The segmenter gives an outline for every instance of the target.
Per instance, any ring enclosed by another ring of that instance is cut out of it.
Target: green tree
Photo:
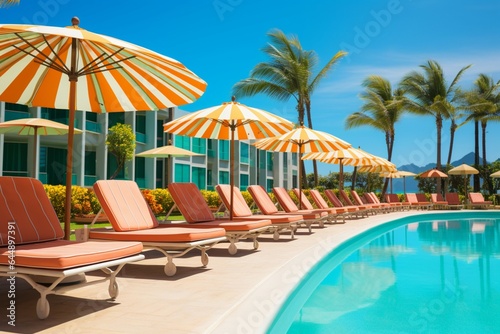
[[[134,154],[136,146],[136,142],[135,135],[130,125],[122,124],[118,123],[109,129],[109,132],[106,139],[106,144],[109,152],[116,158],[117,164],[117,168],[113,174],[109,179],[114,179],[120,172],[124,167],[126,162],[133,159]]]
[[[287,101],[291,98],[295,99],[299,125],[304,125],[305,111],[307,107],[309,127],[312,128],[312,119],[310,115],[311,105],[311,95],[320,82],[326,75],[337,61],[347,53],[340,51],[330,59],[330,60],[317,75],[313,76],[314,69],[318,62],[317,56],[314,51],[305,51],[296,36],[287,37],[281,30],[274,30],[267,34],[271,41],[263,48],[263,52],[269,57],[268,61],[259,63],[251,70],[249,78],[237,82],[232,89],[235,96],[252,96],[262,93],[281,101]],[[315,171],[315,184],[317,184],[317,168],[314,161]],[[302,183],[306,186],[305,170],[304,170]]]
[[[364,80],[362,84],[365,89],[360,96],[364,103],[361,108],[361,112],[356,112],[348,116],[345,123],[347,129],[363,126],[368,126],[381,131],[385,134],[385,138],[388,160],[391,162],[395,137],[395,125],[399,120],[404,111],[406,98],[402,89],[393,90],[390,82],[381,76],[371,75]],[[387,191],[388,179],[386,179],[382,192],[383,195]]]
[[[400,85],[413,99],[408,101],[406,108],[411,112],[421,115],[429,115],[434,117],[435,121],[437,136],[437,145],[436,168],[441,171],[441,150],[442,142],[441,138],[443,123],[443,119],[450,119],[450,111],[455,101],[458,87],[457,84],[463,74],[471,65],[465,66],[457,73],[449,86],[447,85],[442,68],[436,61],[430,60],[421,66],[422,72],[413,71],[403,77]],[[438,182],[436,191],[441,193],[441,183]]]
[[[475,129],[474,137],[475,143],[475,164],[477,169],[479,166],[479,124],[481,127],[483,165],[482,169],[488,174],[487,162],[486,135],[487,122],[492,121],[500,121],[500,81],[495,83],[493,79],[485,74],[479,74],[478,78],[475,80],[473,88],[466,96],[468,103],[467,107],[469,114],[466,121],[474,121]],[[474,175],[474,191],[479,191],[480,186],[479,175]],[[492,191],[492,185],[488,177],[484,177],[485,183],[488,189]]]

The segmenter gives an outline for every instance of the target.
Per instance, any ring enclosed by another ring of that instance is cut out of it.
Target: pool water
[[[314,269],[291,296],[269,330],[270,333],[488,333],[500,333],[500,219],[491,218],[453,219],[443,220],[426,220],[394,227],[390,225],[378,230],[374,238],[373,234],[358,238],[356,250],[352,251],[352,245],[335,251]]]

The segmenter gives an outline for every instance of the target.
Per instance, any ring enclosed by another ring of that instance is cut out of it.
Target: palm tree
[[[401,83],[401,87],[414,99],[407,104],[407,109],[411,112],[421,115],[429,115],[434,117],[437,131],[437,145],[436,168],[441,170],[441,136],[443,124],[443,120],[450,118],[458,87],[457,84],[462,75],[471,65],[466,66],[459,71],[449,86],[447,85],[442,68],[436,61],[430,60],[427,63],[420,66],[423,70],[423,73],[414,71],[404,76]],[[441,193],[441,185],[439,181],[437,187],[437,191]]]
[[[493,79],[485,74],[479,74],[478,78],[475,80],[473,89],[466,97],[468,104],[468,110],[470,114],[466,121],[474,121],[475,127],[475,164],[479,166],[479,123],[481,126],[482,144],[483,166],[485,171],[487,167],[486,144],[486,129],[488,121],[500,121],[500,81],[495,83]],[[474,191],[479,191],[480,189],[479,175],[474,175]],[[489,178],[485,177],[485,182],[489,183]]]
[[[387,151],[388,160],[391,161],[395,137],[395,125],[398,121],[403,113],[406,101],[403,90],[399,89],[393,90],[389,81],[382,77],[375,75],[371,75],[364,80],[362,85],[367,89],[359,96],[364,102],[360,112],[356,112],[348,116],[345,123],[347,129],[362,126],[370,126],[380,131],[384,132]],[[382,199],[387,189],[388,179],[386,179],[382,193]]]
[[[312,73],[318,61],[315,52],[303,50],[299,40],[296,36],[287,37],[281,30],[274,30],[269,33],[270,43],[262,50],[270,57],[269,61],[257,64],[252,70],[249,78],[240,81],[234,85],[233,90],[234,95],[239,96],[251,96],[262,93],[282,101],[286,101],[293,97],[297,103],[298,121],[300,126],[304,124],[305,110],[307,109],[309,127],[312,128],[312,119],[310,115],[311,102],[310,98],[321,79],[325,77],[328,72],[338,60],[347,53],[340,51],[333,57],[330,60],[318,74],[313,78]],[[315,163],[315,182],[317,185],[317,168]],[[299,181],[304,183],[305,179]]]

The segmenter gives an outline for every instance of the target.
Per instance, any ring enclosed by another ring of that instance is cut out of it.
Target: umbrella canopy
[[[303,153],[320,152],[326,152],[350,148],[350,144],[334,136],[324,132],[311,129],[303,126],[300,126],[278,137],[274,137],[261,140],[253,144],[258,148],[264,150],[282,152],[293,152],[299,154],[299,162],[302,158]],[[302,196],[302,184],[301,180],[302,170],[302,164],[299,163],[298,175],[299,185],[299,196]],[[301,208],[301,201],[299,197],[299,208]]]
[[[419,177],[424,178],[446,178],[449,176],[446,174],[436,169],[432,169],[418,174]]]
[[[500,171],[499,171],[492,173],[490,176],[490,177],[495,178],[500,178]]]
[[[169,168],[170,165],[168,161],[171,157],[178,157],[199,156],[203,155],[171,145],[164,146],[152,149],[136,154],[136,157],[155,158],[164,158],[167,160],[166,165],[166,178],[165,176],[166,183],[166,187],[168,187],[170,175],[171,175]]]
[[[448,174],[453,175],[464,175],[477,174],[480,172],[475,168],[466,164],[463,164],[459,166],[451,169],[448,172]]]
[[[399,171],[395,170],[397,171],[383,172],[379,173],[382,177],[389,178],[391,179],[391,194],[392,192],[392,179],[394,178],[403,178],[403,184],[404,194],[406,194],[405,184],[405,180],[406,176],[414,176],[417,174],[407,171]]]
[[[318,160],[321,162],[339,165],[339,189],[343,189],[343,165],[358,166],[369,165],[375,157],[360,149],[358,149],[351,147],[347,147],[349,148],[334,150],[336,151],[307,153],[301,158],[304,160]]]
[[[65,222],[65,237],[69,239],[70,229],[72,156],[75,115],[75,110],[90,111],[98,113],[140,110],[156,110],[191,103],[200,97],[206,89],[206,83],[189,70],[180,62],[147,49],[118,39],[90,32],[80,28],[78,18],[74,17],[71,26],[65,28],[45,26],[0,24],[0,100],[13,103],[69,110],[69,122],[66,185]]]
[[[477,174],[480,172],[475,168],[466,164],[461,164],[460,166],[453,168],[448,171],[448,174],[453,175],[463,175],[464,177],[464,191],[465,199],[467,202],[467,181],[468,177],[466,176],[473,174]]]
[[[10,134],[34,136],[34,143],[35,151],[33,159],[33,169],[32,176],[36,177],[36,163],[37,151],[36,153],[37,145],[38,135],[66,135],[69,131],[69,127],[64,124],[41,118],[26,118],[22,119],[18,119],[0,123],[0,134]],[[74,129],[74,134],[80,134],[83,132],[78,129]]]
[[[281,135],[285,133],[293,128],[293,123],[285,119],[263,110],[246,106],[235,101],[234,96],[231,102],[226,102],[221,105],[208,108],[189,114],[174,120],[164,125],[164,131],[174,134],[202,138],[209,138],[223,140],[230,140],[230,180],[231,190],[234,186],[234,141],[239,140],[258,139]],[[230,219],[233,219],[233,192],[231,192],[230,201]]]
[[[136,154],[136,157],[159,158],[179,157],[196,156],[201,156],[203,155],[194,152],[171,145],[167,145],[165,146],[152,149]]]

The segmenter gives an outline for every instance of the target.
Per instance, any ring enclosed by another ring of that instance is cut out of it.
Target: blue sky
[[[491,75],[496,81],[500,79],[500,52],[498,20],[500,16],[500,2],[492,0],[466,1],[397,0],[361,2],[344,0],[334,1],[194,0],[172,1],[98,1],[56,0],[22,1],[21,5],[0,9],[0,22],[5,23],[26,23],[59,26],[69,25],[72,16],[78,16],[84,29],[126,40],[151,49],[179,60],[209,83],[205,93],[197,102],[180,108],[190,112],[230,101],[232,86],[238,81],[247,77],[254,65],[267,59],[261,50],[268,41],[266,33],[276,28],[299,37],[304,49],[316,51],[321,66],[340,49],[349,51],[349,56],[341,60],[312,96],[313,127],[333,134],[369,152],[386,157],[384,134],[365,127],[347,130],[344,126],[346,117],[359,109],[361,102],[359,96],[363,79],[372,73],[389,79],[393,86],[406,74],[431,59],[440,63],[449,82],[463,66],[473,64],[460,81],[462,88],[469,88],[479,73]],[[393,161],[398,165],[409,163],[424,165],[436,160],[434,118],[413,116],[408,114],[397,124]],[[264,96],[240,99],[244,104],[272,112],[296,122],[295,103],[275,101]],[[453,161],[473,150],[473,125],[466,125],[457,130]],[[488,127],[488,160],[500,158],[500,123],[490,123]],[[445,122],[443,130],[442,162],[446,162],[449,142],[449,123]],[[337,165],[320,164],[320,172],[338,171]]]

